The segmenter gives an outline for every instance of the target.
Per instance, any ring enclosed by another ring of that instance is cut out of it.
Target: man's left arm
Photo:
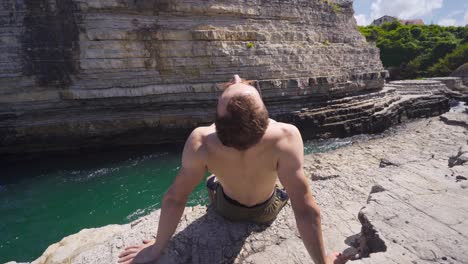
[[[147,263],[157,260],[161,255],[175,231],[178,225],[185,208],[186,203],[190,194],[193,190],[203,179],[205,175],[206,169],[202,156],[199,152],[202,143],[201,134],[199,129],[195,129],[186,141],[182,156],[182,165],[175,180],[168,190],[165,194],[163,199],[160,218],[157,232],[156,241],[153,245],[145,244],[147,245],[133,246],[129,247],[119,255],[119,263],[127,264],[132,263]]]

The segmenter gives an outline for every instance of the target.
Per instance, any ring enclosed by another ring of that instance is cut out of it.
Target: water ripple
[[[450,112],[459,113],[468,113],[468,107],[465,102],[458,102],[452,106],[450,110]]]
[[[118,171],[122,168],[120,167],[112,167],[108,168],[102,168],[90,170],[84,170],[66,171],[62,171],[57,175],[61,175],[61,178],[63,178],[63,182],[85,182],[85,181],[104,176]]]
[[[138,209],[127,216],[126,217],[125,219],[129,222],[133,221],[150,213],[155,210],[160,208],[160,206],[159,202],[148,207],[142,209]]]

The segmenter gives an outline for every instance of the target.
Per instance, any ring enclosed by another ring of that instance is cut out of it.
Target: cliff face
[[[306,138],[338,136],[381,131],[406,118],[439,114],[448,109],[448,99],[443,95],[406,96],[405,90],[425,90],[418,87],[395,87],[383,88],[387,73],[380,62],[378,49],[368,45],[356,29],[351,1],[222,1],[154,0],[150,1],[110,0],[103,1],[61,0],[22,1],[0,0],[6,12],[1,13],[2,26],[0,47],[5,55],[1,58],[0,89],[0,155],[105,146],[151,144],[183,140],[194,127],[212,122],[217,97],[221,91],[216,84],[226,82],[235,72],[247,79],[258,80],[254,85],[259,89],[273,118],[297,124]]]
[[[235,72],[244,78],[258,80],[257,84],[273,116],[299,109],[307,104],[323,103],[328,100],[382,89],[385,76],[377,48],[368,45],[356,29],[351,1],[295,0],[270,1],[248,0],[218,1],[170,0],[0,0],[0,5],[4,11],[0,13],[0,48],[2,52],[0,59],[0,154],[57,150],[106,145],[127,145],[182,140],[193,127],[211,122],[219,89],[215,84],[227,81]]]

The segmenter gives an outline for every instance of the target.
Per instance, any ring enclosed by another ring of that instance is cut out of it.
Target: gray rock
[[[462,79],[464,85],[467,86],[468,84],[468,63],[464,63],[464,64],[460,66],[449,76],[454,77],[458,77]]]
[[[395,163],[386,159],[381,159],[379,166],[379,167],[384,168],[382,167],[393,166],[397,166],[399,165]]]
[[[468,162],[468,147],[464,146],[465,147],[460,147],[460,148],[456,156],[453,156],[449,158],[448,165],[449,167],[462,166],[466,163]]]
[[[391,87],[396,88],[400,94],[415,95],[424,93],[431,94],[439,94],[444,92],[448,92],[448,88],[446,84],[438,79],[434,78],[433,79],[417,80],[405,80],[393,81],[389,82],[388,86]]]
[[[464,92],[462,91],[468,91],[468,87],[464,86],[463,83],[463,79],[459,77],[436,77],[434,78],[427,78],[425,79],[430,80],[439,81],[445,84],[448,88],[452,90]]]
[[[466,218],[468,219],[466,182],[456,176],[468,177],[468,168],[466,164],[450,167],[448,162],[451,157],[456,156],[467,148],[467,140],[468,131],[464,126],[450,125],[436,118],[404,124],[402,128],[386,132],[386,137],[373,139],[367,142],[356,142],[352,145],[329,153],[315,155],[306,157],[309,172],[317,174],[335,170],[339,171],[340,178],[313,182],[312,187],[322,208],[325,238],[329,249],[339,249],[346,245],[359,251],[358,259],[351,263],[467,263],[466,255],[461,248],[468,247]],[[466,118],[466,114],[456,113],[450,117],[461,121]],[[356,226],[356,211],[359,211],[360,226]],[[391,163],[399,166],[381,166],[383,159],[385,164]],[[348,237],[345,241],[336,238]]]
[[[312,173],[319,175],[340,175],[309,182],[321,209],[324,238],[328,251],[343,251],[358,258],[353,263],[468,263],[467,254],[462,250],[468,246],[468,197],[466,181],[457,181],[456,176],[468,176],[467,164],[448,167],[449,158],[468,148],[466,139],[468,132],[465,127],[449,125],[437,118],[430,118],[409,123],[386,132],[384,137],[378,137],[365,141],[356,141],[352,145],[330,152],[305,156],[305,171],[312,181]],[[270,227],[244,223],[234,223],[226,221],[209,208],[201,206],[187,208],[175,235],[160,263],[310,263],[310,259],[299,237],[291,207],[287,205]],[[67,263],[114,263],[124,247],[155,236],[159,215],[159,210],[122,227],[113,225],[98,229],[86,230],[66,238],[50,247],[35,263],[58,263],[63,260]],[[382,159],[391,161],[399,166],[380,166]]]
[[[454,125],[461,126],[467,128],[468,128],[468,114],[459,114],[451,112],[440,116],[440,119],[444,122],[449,125]]]

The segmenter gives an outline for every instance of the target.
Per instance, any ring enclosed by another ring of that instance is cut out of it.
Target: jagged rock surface
[[[450,76],[453,77],[458,77],[462,79],[464,85],[467,86],[468,86],[468,63],[464,63],[464,64],[457,68]]]
[[[365,141],[357,140],[352,145],[330,152],[306,156],[305,170],[311,181],[311,187],[321,208],[324,237],[327,250],[341,250],[359,256],[353,263],[468,263],[467,254],[462,250],[468,246],[468,180],[468,164],[465,160],[468,149],[468,113],[447,113],[442,116],[408,123]],[[298,235],[292,210],[289,203],[270,227],[225,221],[212,210],[202,206],[187,208],[174,238],[161,263],[311,263]],[[66,260],[72,263],[115,263],[118,253],[127,246],[155,236],[159,215],[157,211],[149,215],[117,229],[113,225],[100,229],[93,229],[70,236],[49,248],[43,257],[32,263],[61,263]],[[103,242],[89,244],[80,242],[100,235],[98,231],[110,230],[107,239]]]
[[[360,212],[360,218],[365,219],[372,229],[377,231],[381,243],[386,245],[385,252],[373,251],[369,258],[362,259],[362,263],[468,263],[468,255],[459,251],[468,245],[468,197],[467,186],[468,167],[465,163],[468,159],[468,144],[466,140],[468,136],[468,115],[451,113],[441,116],[442,122],[433,120],[436,124],[427,123],[428,136],[436,134],[439,139],[426,142],[422,142],[415,138],[416,142],[427,144],[412,151],[420,154],[405,160],[408,156],[394,154],[389,157],[397,163],[398,167],[382,169],[382,175],[378,181],[378,185],[382,190],[370,194],[366,205]],[[443,134],[447,132],[455,136],[454,131],[458,131],[461,138],[457,140]],[[437,133],[433,130],[437,128],[442,130]],[[441,149],[436,152],[435,147]]]

